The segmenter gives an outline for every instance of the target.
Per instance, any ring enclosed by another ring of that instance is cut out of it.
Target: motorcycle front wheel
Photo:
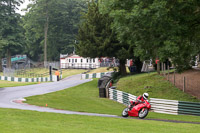
[[[122,113],[122,117],[128,117],[128,113],[129,109],[127,108],[125,108]]]
[[[146,108],[144,108],[139,111],[139,115],[138,115],[140,119],[142,119],[146,117],[148,113],[148,109]]]

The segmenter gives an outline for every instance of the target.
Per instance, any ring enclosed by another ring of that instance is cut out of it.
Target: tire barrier
[[[104,76],[98,80],[99,95],[99,97],[104,98],[108,98],[109,94],[109,89],[112,85],[112,83],[113,83],[111,74],[104,74],[106,75],[102,75]]]
[[[174,100],[160,99],[154,98],[150,98],[151,110],[154,112],[167,114],[180,115],[193,115],[200,116],[200,103],[190,102],[186,102]],[[121,91],[114,89],[109,88],[109,99],[116,101],[123,104],[128,105],[129,101],[137,100],[136,99],[137,97],[131,94]]]

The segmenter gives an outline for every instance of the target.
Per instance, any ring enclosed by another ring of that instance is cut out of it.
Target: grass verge
[[[49,69],[45,68],[34,68],[30,69],[27,69],[23,72],[25,73],[21,73],[17,74],[17,72],[15,76],[21,78],[29,78],[40,77],[44,76],[45,77],[49,77]],[[88,70],[80,69],[62,69],[62,76],[63,78],[74,75],[82,73],[87,71]],[[3,76],[3,74],[4,73],[0,72],[0,75]],[[52,71],[52,74],[56,73],[54,72],[56,71]]]
[[[113,68],[105,67],[99,67],[101,68],[94,69],[89,72],[89,74],[96,73],[101,73],[105,72],[114,71]],[[130,72],[128,68],[127,66],[126,69],[127,73],[131,73]],[[118,72],[118,67],[114,67],[114,70],[115,68]]]
[[[89,72],[89,74],[94,73],[100,73],[104,72],[113,71],[113,69],[108,70],[108,67],[99,67],[101,68],[94,69]]]
[[[66,132],[73,133],[78,133],[76,132],[83,133],[132,133],[133,131],[139,133],[143,133],[145,129],[145,131],[149,133],[167,133],[171,132],[176,133],[176,132],[180,133],[199,132],[200,128],[200,125],[196,124],[176,123],[161,122],[155,121],[150,121],[131,119],[108,118],[102,117],[87,116],[73,115],[57,114],[53,113],[49,113],[30,111],[26,111],[10,109],[0,109],[0,126],[1,132],[6,133],[68,133]]]
[[[1,81],[0,79],[0,88],[11,87],[19,86],[23,86],[27,85],[38,84],[35,82],[29,82],[31,83],[27,82],[17,82],[5,81]]]
[[[144,92],[148,92],[151,98],[159,98],[172,100],[187,101],[196,102],[200,102],[200,100],[196,99],[196,98],[191,96],[188,94],[184,93],[179,89],[177,88],[172,84],[166,80],[161,76],[154,73],[147,74],[145,73],[146,74],[141,74],[130,76],[125,77],[120,79],[118,83],[117,84],[117,89],[126,92],[133,94],[137,96],[143,94]]]
[[[98,92],[97,83],[97,79],[96,79],[92,81],[81,85],[64,90],[56,92],[38,96],[27,97],[27,103],[36,105],[41,106],[45,106],[47,103],[49,107],[60,109],[76,111],[83,112],[88,112],[106,114],[112,114],[116,115],[121,116],[121,113],[125,106],[123,105],[108,99],[100,98],[99,99]],[[159,119],[174,120],[183,121],[200,122],[200,117],[196,116],[178,116],[165,114],[161,114],[152,112],[151,111],[147,117],[148,118]]]
[[[98,90],[97,85],[97,79],[94,80],[90,82],[74,87],[64,90],[56,92],[43,95],[28,97],[26,98],[28,103],[41,106],[45,106],[47,103],[49,107],[50,107],[67,110],[77,111],[84,112],[89,112],[105,114],[112,114],[119,115],[121,114],[121,110],[119,110],[125,108],[123,107],[125,106],[115,102],[108,99],[103,98],[99,98]]]
[[[62,69],[62,78],[64,78],[74,75],[82,73],[87,71],[88,70],[80,69]]]

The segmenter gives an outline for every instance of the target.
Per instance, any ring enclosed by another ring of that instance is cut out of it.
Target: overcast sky
[[[20,15],[25,15],[25,11],[20,11],[25,8],[26,8],[29,3],[30,3],[29,0],[25,0],[25,2],[18,8],[20,9],[15,12],[22,14]]]

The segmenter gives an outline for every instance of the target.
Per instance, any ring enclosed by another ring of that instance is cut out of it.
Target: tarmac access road
[[[91,79],[86,79],[82,80],[81,77],[80,73],[79,75],[75,75],[64,79],[58,82],[44,83],[32,85],[25,86],[11,87],[4,88],[0,88],[0,108],[9,108],[14,109],[29,110],[43,112],[50,112],[54,113],[71,114],[81,115],[94,116],[109,117],[120,118],[124,118],[119,116],[114,115],[102,114],[93,113],[77,112],[73,111],[61,110],[47,107],[43,107],[32,105],[28,105],[30,104],[23,103],[25,97],[35,96],[36,95],[40,95],[57,91],[65,89],[82,84],[91,81]],[[169,122],[181,123],[185,123],[200,124],[200,123],[196,122],[192,122],[174,121],[167,120],[149,119],[144,119],[147,120],[153,120]],[[129,117],[128,117],[128,119],[134,119]]]

